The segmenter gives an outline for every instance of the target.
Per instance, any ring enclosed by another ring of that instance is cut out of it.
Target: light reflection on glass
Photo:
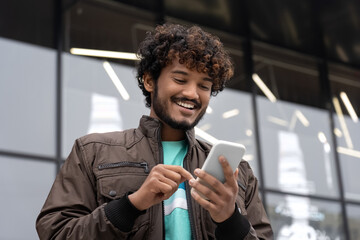
[[[275,103],[271,103],[261,96],[256,98],[259,105],[260,135],[265,173],[265,182],[267,187],[277,189],[286,192],[308,195],[314,195],[337,196],[338,192],[335,171],[335,163],[334,150],[332,147],[330,122],[326,111],[322,111],[311,107],[285,102],[280,100]]]
[[[267,198],[269,203],[268,207],[269,211],[268,213],[274,232],[276,240],[328,240],[332,239],[337,240],[344,239],[344,233],[341,215],[341,209],[340,204],[331,202],[315,200],[305,197],[286,195],[285,196],[273,194],[268,194]]]
[[[93,92],[91,100],[91,112],[88,133],[95,133],[95,132],[99,133],[115,131],[119,131],[123,130],[122,123],[122,119],[119,110],[119,106],[117,98],[109,96],[100,95]]]
[[[348,131],[341,135],[337,135],[337,141],[338,145],[336,149],[338,153],[340,162],[344,185],[345,197],[351,200],[360,201],[360,189],[358,169],[360,168],[360,139],[359,122],[355,123],[349,116],[344,116],[341,118],[338,114],[334,114],[334,120],[336,128],[340,128],[344,125],[348,127]],[[349,143],[349,138],[351,141],[351,146]]]

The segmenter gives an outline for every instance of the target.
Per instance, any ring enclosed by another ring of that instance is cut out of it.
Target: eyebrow
[[[173,70],[175,71],[171,71],[171,73],[178,74],[186,76],[190,75],[187,73],[187,72],[179,70]],[[204,77],[203,79],[204,81],[208,81],[213,82],[213,81],[212,79],[208,77]]]

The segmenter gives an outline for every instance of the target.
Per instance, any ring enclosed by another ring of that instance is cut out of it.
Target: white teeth
[[[190,104],[182,102],[177,102],[177,104],[181,106],[189,109],[193,109],[194,107],[194,105],[192,104]]]

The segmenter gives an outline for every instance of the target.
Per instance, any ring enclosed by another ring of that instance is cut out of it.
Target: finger
[[[177,188],[178,186],[179,179],[181,179],[181,177],[178,173],[166,170],[165,168],[160,165],[159,165],[155,167],[154,167],[151,172],[148,178],[149,179],[148,181],[150,185],[151,186],[155,186],[159,183],[157,182],[162,182],[169,185],[173,188]]]
[[[175,182],[167,178],[163,177],[159,178],[156,182],[155,180],[151,186],[151,189],[153,189],[153,193],[158,194],[156,195],[160,194],[161,197],[162,195],[162,199],[166,199],[170,197],[178,188],[178,184]]]
[[[171,167],[169,169],[169,165],[165,165],[159,164],[152,169],[152,175],[156,176],[156,178],[160,178],[160,176],[167,178],[179,184],[183,181],[182,179],[183,177],[178,172],[174,171],[173,171]]]
[[[190,180],[189,183],[192,188],[193,189],[197,191],[200,195],[201,196],[207,200],[212,202],[216,204],[217,203],[219,202],[219,193],[214,189],[207,183],[202,180],[200,178],[196,180]]]
[[[194,174],[200,179],[199,182],[203,185],[207,185],[211,187],[216,193],[220,193],[224,187],[222,182],[219,181],[219,180],[208,173],[200,169],[195,169]]]
[[[191,193],[191,195],[194,199],[197,202],[205,209],[209,211],[210,211],[215,208],[214,202],[213,201],[209,199],[207,200],[205,199],[201,196],[199,194],[195,188],[192,188]],[[192,181],[194,181],[193,179]]]
[[[158,179],[159,182],[162,183],[166,184],[168,187],[167,192],[171,192],[176,191],[179,185],[180,184],[176,181],[172,180],[172,179],[165,176],[160,175]]]
[[[219,159],[219,161],[223,169],[224,174],[225,178],[225,182],[229,184],[235,184],[236,177],[235,179],[234,177],[234,173],[229,163],[224,156],[220,156]]]
[[[236,168],[235,172],[234,173],[234,178],[237,179],[238,179],[239,172],[239,168]]]
[[[170,198],[172,195],[174,191],[172,187],[167,184],[163,182],[159,182],[155,187],[154,185],[154,193],[157,194],[155,195],[161,199],[159,200],[164,200]]]
[[[164,177],[169,179],[177,183],[178,184],[180,184],[183,180],[182,181],[183,177],[179,173],[165,168],[162,171],[162,173]]]
[[[182,178],[181,181],[182,182],[186,180],[190,180],[195,178],[191,175],[191,173],[187,171],[187,170],[180,166],[172,165],[164,165],[165,168],[169,170],[173,171],[181,175]]]

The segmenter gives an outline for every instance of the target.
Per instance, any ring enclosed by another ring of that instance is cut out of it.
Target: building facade
[[[360,167],[360,127],[357,117],[360,112],[360,3],[355,1],[294,1],[276,0],[272,1],[190,0],[177,1],[171,0],[134,1],[120,0],[80,0],[26,1],[1,2],[0,15],[0,163],[1,214],[0,221],[0,239],[36,239],[35,219],[62,164],[66,159],[76,138],[92,132],[115,131],[137,127],[140,116],[149,113],[135,79],[136,59],[132,59],[139,43],[147,32],[160,23],[169,22],[190,25],[196,24],[219,36],[235,63],[235,75],[223,92],[211,100],[206,115],[196,128],[197,136],[206,141],[227,140],[244,144],[247,150],[244,159],[249,161],[260,183],[261,196],[273,227],[276,239],[360,239],[360,178],[357,171]],[[96,57],[90,50],[103,50]],[[120,53],[129,53],[130,59],[125,59]]]

